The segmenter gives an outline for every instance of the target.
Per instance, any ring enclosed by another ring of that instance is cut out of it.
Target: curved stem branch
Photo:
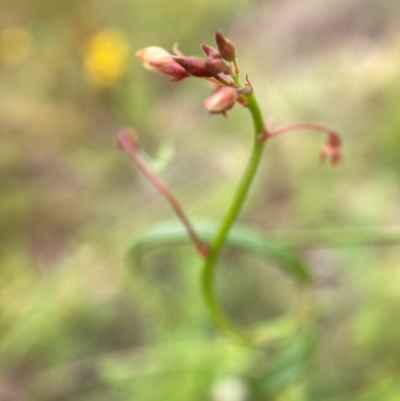
[[[130,129],[125,129],[120,131],[117,135],[117,143],[127,154],[140,170],[159,192],[165,197],[180,220],[187,230],[188,234],[201,256],[205,257],[208,253],[208,246],[197,234],[194,228],[187,217],[175,196],[174,195],[165,184],[151,169],[141,155],[138,149],[137,141]]]
[[[267,121],[264,131],[259,138],[260,141],[264,141],[290,131],[302,129],[309,129],[321,132],[327,135],[327,139],[320,149],[320,153],[322,161],[327,158],[331,160],[332,165],[337,164],[341,158],[341,139],[339,134],[334,130],[322,124],[313,122],[302,122],[286,125],[272,129],[269,126]]]
[[[298,129],[310,129],[320,131],[325,133],[328,135],[334,135],[339,136],[339,134],[331,128],[322,124],[313,122],[300,122],[298,123],[290,124],[278,127],[271,130],[269,129],[263,134],[267,137],[274,136],[290,131]]]

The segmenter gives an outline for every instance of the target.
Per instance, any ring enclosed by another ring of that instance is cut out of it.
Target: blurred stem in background
[[[326,247],[330,248],[339,247],[370,246],[375,246],[398,245],[400,238],[400,229],[397,227],[390,228],[385,227],[381,228],[377,227],[371,228],[325,228],[302,230],[279,231],[268,233],[266,237],[282,241],[289,246],[296,248],[317,248]]]

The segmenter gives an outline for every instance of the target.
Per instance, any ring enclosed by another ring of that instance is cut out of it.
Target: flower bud
[[[225,73],[223,74],[230,75],[231,71],[231,67],[226,65],[222,59],[221,57],[207,57],[205,61],[205,66],[207,70],[214,74]]]
[[[184,68],[174,61],[172,55],[165,50],[159,47],[152,46],[139,50],[135,54],[140,60],[145,68],[151,71],[153,71],[172,77],[174,81],[178,81],[183,79],[189,76],[189,75]]]
[[[138,51],[134,54],[138,57],[145,68],[152,71],[157,71],[150,63],[156,60],[158,60],[164,57],[170,57],[171,55],[168,51],[160,47],[155,46],[151,46],[146,48],[145,48]]]
[[[340,138],[337,134],[333,133],[330,133],[326,141],[322,146],[320,151],[321,159],[322,161],[326,159],[326,158],[330,159],[332,165],[335,165],[340,161],[341,157],[341,142]]]
[[[178,64],[190,75],[196,77],[212,77],[212,72],[208,71],[205,64],[205,60],[201,58],[193,56],[185,57],[187,56],[176,56],[172,59]]]
[[[215,34],[215,39],[218,49],[219,52],[222,58],[230,62],[235,60],[236,58],[236,51],[234,43],[230,40],[223,36],[222,32],[218,30]]]
[[[203,106],[212,114],[217,114],[221,113],[225,115],[226,111],[233,107],[238,97],[237,93],[235,88],[229,87],[223,87],[210,96],[203,102]]]

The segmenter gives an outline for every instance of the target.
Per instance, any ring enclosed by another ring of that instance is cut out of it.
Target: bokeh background
[[[237,105],[227,118],[208,116],[201,104],[210,91],[202,80],[189,79],[177,84],[142,69],[133,52],[150,44],[169,48],[177,41],[183,53],[201,55],[201,42],[212,44],[214,30],[221,29],[236,43],[242,71],[249,74],[264,113],[278,125],[307,119],[326,123],[341,132],[344,144],[343,162],[335,168],[319,163],[318,150],[323,138],[316,132],[295,132],[270,143],[240,221],[270,232],[298,233],[307,230],[345,229],[327,241],[304,240],[302,234],[291,236],[316,277],[315,293],[320,311],[317,352],[309,372],[272,400],[320,401],[325,400],[400,400],[400,245],[382,243],[380,232],[400,226],[400,31],[400,6],[397,0],[185,0],[95,0],[87,1],[1,0],[0,15],[0,400],[80,401],[125,400],[245,401],[246,388],[240,378],[252,359],[251,351],[230,344],[213,326],[203,306],[198,285],[198,259],[190,247],[163,248],[147,255],[140,270],[126,264],[125,253],[150,224],[173,217],[170,208],[115,147],[112,139],[119,127],[134,126],[142,146],[191,216],[218,220],[222,215],[245,164],[253,136],[247,111]],[[219,290],[222,304],[238,323],[246,325],[281,314],[293,306],[293,284],[267,261],[233,250],[225,252],[220,265]],[[354,245],[354,229],[361,233],[379,230],[364,244]]]

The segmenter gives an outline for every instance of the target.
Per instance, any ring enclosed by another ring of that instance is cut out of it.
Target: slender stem
[[[322,161],[328,157],[331,161],[332,165],[337,164],[341,158],[341,139],[339,134],[334,130],[322,124],[313,122],[302,122],[286,125],[272,129],[269,127],[269,123],[267,122],[263,133],[260,135],[259,140],[264,141],[290,131],[302,129],[309,129],[318,131],[323,133],[327,135],[327,139],[320,149],[320,155]]]
[[[117,140],[118,144],[128,155],[146,177],[161,194],[165,197],[180,220],[187,230],[188,234],[201,256],[205,257],[208,253],[208,246],[197,234],[183,210],[178,201],[174,195],[165,184],[151,169],[141,155],[137,147],[136,138],[134,138],[129,130],[121,130],[117,136]]]
[[[267,130],[266,134],[270,136],[273,136],[297,129],[311,129],[324,132],[325,133],[329,135],[332,134],[339,136],[339,134],[331,128],[322,124],[313,122],[301,122],[297,123],[281,126],[271,130]]]
[[[250,339],[228,320],[220,309],[217,302],[214,289],[214,282],[216,263],[221,249],[224,244],[229,231],[238,215],[243,205],[260,162],[265,142],[258,139],[264,130],[264,125],[261,112],[256,99],[253,93],[246,95],[248,107],[253,120],[254,128],[254,142],[252,152],[246,169],[237,188],[236,192],[230,205],[227,210],[219,228],[211,244],[209,252],[204,261],[202,268],[202,288],[205,301],[211,315],[215,323],[228,335],[241,343],[250,344]]]

